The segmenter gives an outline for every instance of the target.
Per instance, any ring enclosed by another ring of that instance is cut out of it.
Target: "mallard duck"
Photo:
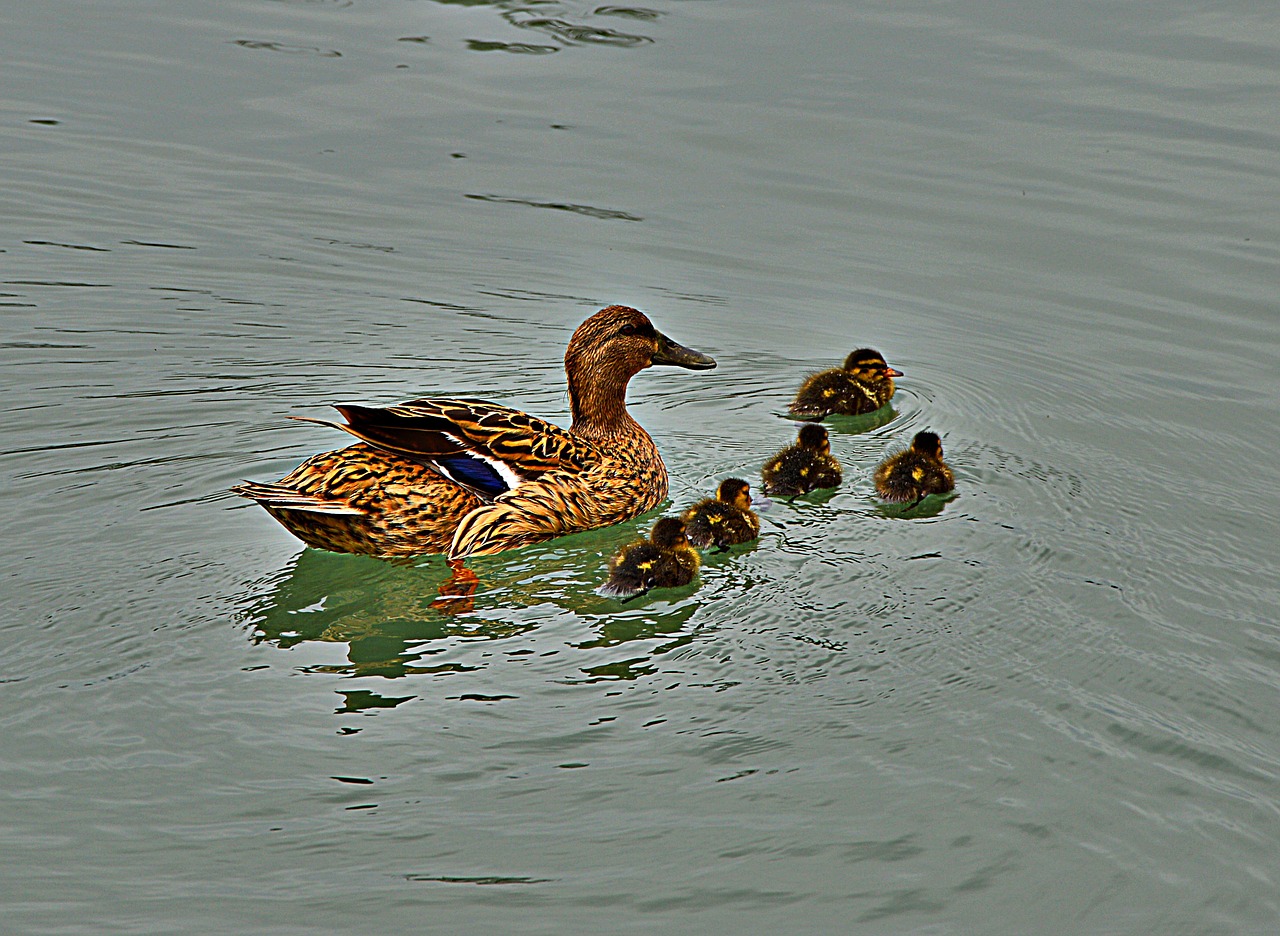
[[[788,409],[792,416],[819,421],[830,414],[859,415],[874,412],[888,403],[896,389],[892,378],[903,376],[901,372],[889,366],[882,355],[873,349],[865,348],[850,352],[842,368],[829,369],[812,375],[805,380]]]
[[[610,575],[599,591],[607,595],[635,597],[655,588],[677,587],[689,584],[697,573],[700,565],[700,556],[688,540],[684,521],[675,517],[663,517],[654,524],[649,539],[638,540],[623,547],[609,562]]]
[[[842,469],[837,459],[831,454],[827,431],[821,425],[807,424],[800,429],[796,443],[778,453],[766,462],[762,469],[763,490],[766,495],[793,497],[821,488],[834,488],[842,482]]]
[[[951,470],[944,462],[940,438],[934,432],[924,431],[916,434],[909,448],[890,455],[874,471],[874,484],[881,497],[892,502],[912,501],[913,507],[930,494],[941,494],[954,490],[954,478]]]
[[[682,515],[688,538],[696,546],[704,547],[715,545],[721,551],[726,551],[729,546],[748,542],[757,538],[760,531],[760,518],[753,512],[749,484],[744,479],[730,478],[720,482],[716,497],[702,500],[688,508]]]
[[[336,405],[346,424],[294,416],[346,431],[362,442],[312,457],[277,483],[244,483],[231,490],[256,501],[292,533],[312,547],[391,558],[446,551],[451,560],[494,553],[575,532],[618,523],[655,508],[668,494],[668,473],[652,439],[627,411],[625,396],[630,378],[651,365],[673,365],[695,370],[715,368],[713,358],[680,345],[658,332],[644,313],[615,304],[591,316],[574,332],[564,357],[572,424],[568,430],[511,408],[472,398],[423,398],[387,408]]]

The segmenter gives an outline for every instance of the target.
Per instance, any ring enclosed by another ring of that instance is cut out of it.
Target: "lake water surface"
[[[1270,2],[678,2],[631,6],[572,2],[22,0],[4,5],[0,42],[0,372],[6,405],[0,714],[0,915],[11,933],[587,933],[1272,934],[1280,915],[1280,582],[1276,570],[1280,396],[1280,9]],[[652,518],[472,562],[481,582],[470,610],[440,605],[441,558],[401,565],[304,549],[260,510],[226,493],[241,478],[272,480],[344,438],[286,415],[325,416],[327,404],[466,394],[505,402],[568,425],[561,356],[575,325],[610,302],[642,307],[662,331],[719,359],[714,372],[646,371],[631,384],[631,408],[664,452],[675,509],[758,466],[795,435],[784,408],[801,377],[869,344],[906,374],[886,418],[828,421],[846,481],[835,493],[774,505],[758,544],[708,558],[698,585],[623,604],[597,595],[606,557]],[[876,501],[869,474],[885,451],[927,427],[943,435],[958,495],[904,516]]]

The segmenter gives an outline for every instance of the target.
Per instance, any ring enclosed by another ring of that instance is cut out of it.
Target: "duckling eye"
[[[620,333],[627,336],[635,335],[637,330],[635,324],[628,323],[621,326]]]

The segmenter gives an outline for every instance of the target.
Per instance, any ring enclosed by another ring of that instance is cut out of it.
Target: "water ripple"
[[[560,47],[525,43],[520,43],[491,40],[479,40],[471,39],[466,41],[467,48],[472,51],[481,52],[499,51],[522,55],[547,55],[560,51]]]
[[[526,19],[511,18],[511,22],[519,28],[537,30],[548,34],[568,44],[586,44],[625,47],[630,47],[653,42],[650,37],[624,33],[612,29],[579,25],[559,19],[543,17],[534,17]]]
[[[583,204],[543,201],[507,196],[488,194],[465,194],[464,197],[475,200],[503,204],[513,204],[569,212],[595,218],[607,220],[642,221],[641,217],[625,212]]]
[[[287,54],[297,54],[333,58],[343,57],[340,51],[309,46],[294,45],[277,41],[241,39],[232,41],[233,44],[249,49],[270,51]]]

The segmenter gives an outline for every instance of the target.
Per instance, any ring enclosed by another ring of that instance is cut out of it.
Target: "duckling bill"
[[[831,414],[858,415],[874,412],[887,404],[894,394],[895,386],[892,378],[903,376],[902,372],[890,367],[882,355],[873,349],[863,348],[850,353],[841,368],[830,369],[814,374],[805,380],[789,408],[791,415],[801,419],[820,420]]]
[[[744,479],[730,478],[720,482],[716,497],[702,500],[687,509],[682,516],[689,540],[696,546],[706,547],[714,544],[721,551],[727,551],[729,547],[756,539],[760,531],[760,520],[753,510],[749,484]]]
[[[827,431],[819,424],[807,424],[800,429],[796,443],[778,453],[766,462],[762,469],[763,493],[774,496],[795,497],[820,488],[834,488],[842,482],[842,470],[839,462],[831,453]]]
[[[658,520],[651,531],[650,538],[638,540],[623,547],[609,562],[609,577],[599,590],[604,594],[622,597],[637,597],[654,588],[671,588],[689,584],[697,574],[700,564],[700,556],[689,542],[684,521],[675,517],[667,517]]]
[[[931,494],[942,494],[954,490],[954,479],[952,471],[944,461],[940,438],[934,432],[924,431],[915,435],[909,448],[889,456],[875,469],[874,484],[881,497],[890,502],[911,502],[912,508]]]

